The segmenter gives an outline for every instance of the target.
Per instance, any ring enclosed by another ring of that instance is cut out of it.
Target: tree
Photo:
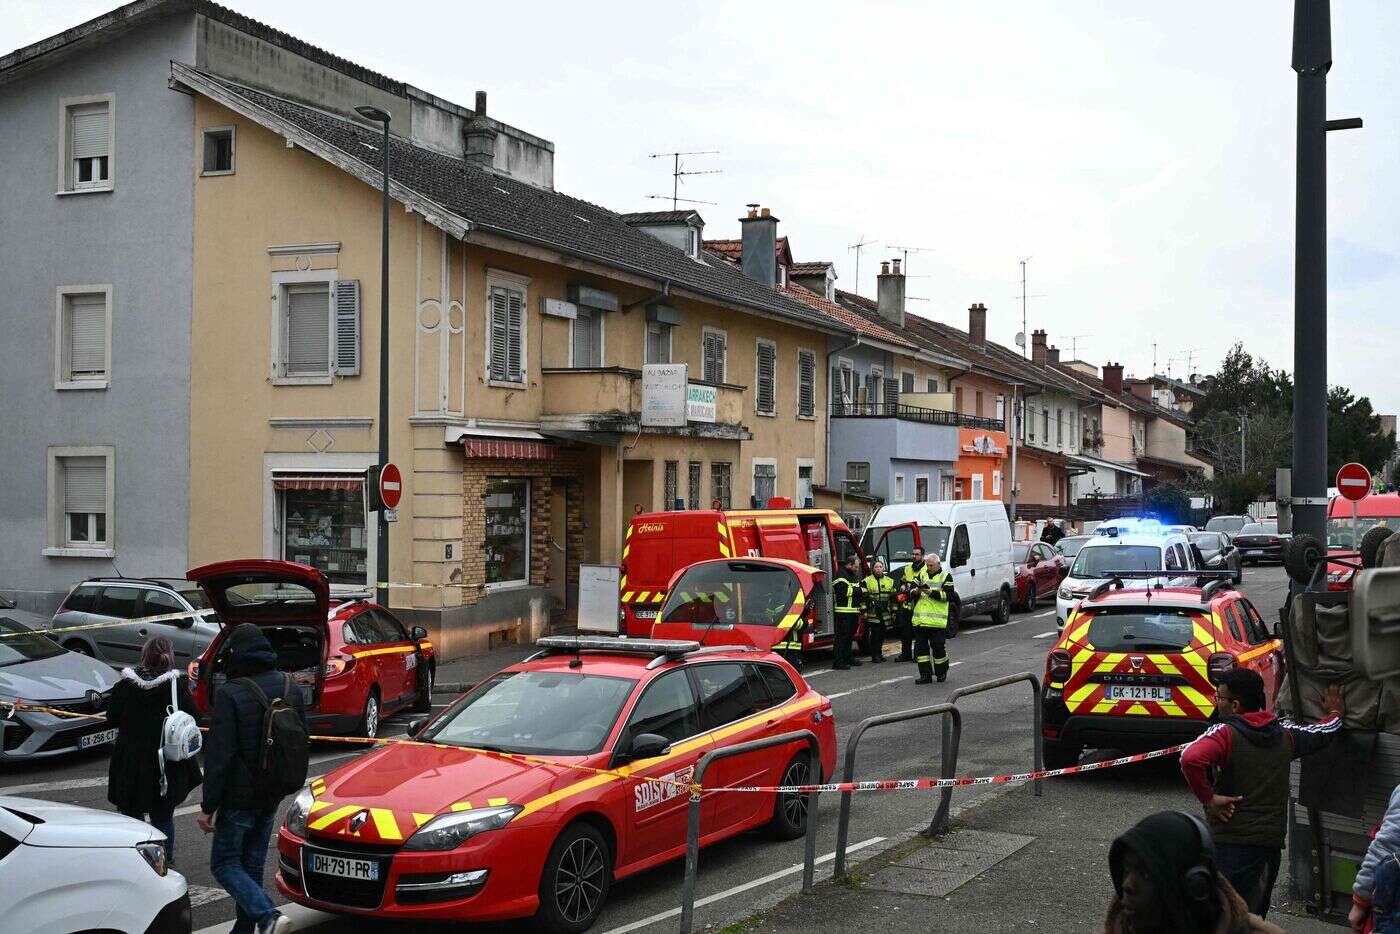
[[[1256,473],[1234,474],[1217,474],[1214,481],[1216,511],[1231,514],[1241,514],[1245,512],[1249,504],[1255,502],[1267,487],[1264,478]]]
[[[1356,398],[1346,387],[1334,386],[1328,392],[1328,474],[1333,477],[1342,465],[1349,462],[1358,462],[1377,473],[1396,452],[1395,434],[1382,431],[1380,416],[1374,413],[1369,399],[1365,397]]]
[[[1245,464],[1240,463],[1240,441],[1241,419],[1240,414],[1217,411],[1195,425],[1195,452],[1213,464],[1218,472],[1226,474],[1239,474],[1243,469],[1271,479],[1276,468],[1288,466],[1292,455],[1292,422],[1290,414],[1280,411],[1265,411],[1246,416],[1244,420],[1245,444]]]
[[[1244,349],[1242,343],[1236,342],[1222,361],[1216,373],[1205,378],[1206,397],[1194,407],[1192,415],[1199,420],[1219,412],[1257,414],[1268,412],[1291,412],[1293,387],[1290,375],[1282,369],[1272,369],[1265,360],[1255,358]]]
[[[1165,524],[1188,524],[1192,521],[1191,496],[1189,491],[1174,483],[1158,483],[1144,493],[1144,506],[1147,513],[1156,517]]]

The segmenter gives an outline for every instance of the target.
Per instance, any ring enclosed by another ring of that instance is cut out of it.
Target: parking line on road
[[[828,695],[827,700],[832,700],[847,696],[851,694],[898,682],[912,680],[913,675],[887,679],[877,682],[856,687],[849,690]]]
[[[29,792],[52,792],[104,786],[108,784],[108,777],[98,777],[26,784],[0,787],[0,795],[19,795]]]
[[[810,678],[825,674],[830,673],[831,669],[820,669],[809,672],[801,672],[804,678]]]
[[[799,863],[731,888],[696,900],[695,907],[699,908],[722,900],[802,871],[804,864]],[[605,934],[625,934],[680,915],[681,909],[677,907],[610,930]],[[851,845],[847,849],[848,854],[882,842],[887,838],[881,837],[874,837]],[[833,860],[835,855],[833,851],[816,858],[815,864],[820,865]],[[197,934],[207,934],[203,930]]]
[[[1033,614],[1032,618],[1041,618],[1053,615],[1055,614],[1056,610],[1053,608],[1034,615]]]
[[[292,921],[290,931],[306,930],[335,920],[344,916],[341,916],[309,908],[289,902],[278,905],[277,910]],[[200,929],[194,934],[228,934],[236,921],[231,920]]]
[[[1032,638],[1039,639],[1046,638],[1052,636],[1058,635],[1059,634],[1058,630],[1041,633],[1036,635]]]

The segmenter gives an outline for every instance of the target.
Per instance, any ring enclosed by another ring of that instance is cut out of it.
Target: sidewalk
[[[455,694],[465,689],[464,685],[472,685],[540,650],[531,644],[511,644],[477,654],[440,663],[436,671],[435,682],[435,692]]]
[[[1182,786],[1174,760],[1046,781],[1042,798],[1035,798],[1029,785],[1012,788],[1002,795],[968,809],[953,820],[953,831],[934,842],[916,835],[865,863],[855,864],[850,881],[820,883],[811,896],[793,895],[769,910],[723,929],[723,934],[786,932],[845,934],[854,931],[921,934],[931,930],[982,934],[1005,931],[1100,931],[1113,892],[1107,859],[1112,839],[1147,815],[1163,809],[1195,810],[1199,805]],[[1346,929],[1305,916],[1301,907],[1287,904],[1286,864],[1275,890],[1269,919],[1290,933],[1335,934]],[[835,800],[822,811],[835,817]]]

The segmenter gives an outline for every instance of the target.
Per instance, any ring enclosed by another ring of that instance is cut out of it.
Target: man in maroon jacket
[[[1330,716],[1317,724],[1302,725],[1280,720],[1265,709],[1264,683],[1257,671],[1235,668],[1221,677],[1215,694],[1217,721],[1181,753],[1181,768],[1192,791],[1204,806],[1214,842],[1217,865],[1252,911],[1262,918],[1267,913],[1285,842],[1290,761],[1325,748],[1340,732],[1343,703],[1339,686],[1328,687],[1321,699]]]

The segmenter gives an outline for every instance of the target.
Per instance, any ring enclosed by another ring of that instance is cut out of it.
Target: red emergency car
[[[1372,529],[1382,526],[1400,532],[1400,493],[1370,494],[1356,504],[1357,517],[1354,526],[1352,518],[1352,502],[1337,495],[1330,500],[1326,525],[1328,554],[1341,556],[1351,554],[1351,563],[1355,563],[1355,552],[1361,548],[1363,537]],[[1347,590],[1351,588],[1356,569],[1343,564],[1333,563],[1328,566],[1327,583],[1330,590]]]
[[[1284,673],[1284,650],[1251,602],[1223,581],[1214,581],[1201,588],[1124,586],[1121,580],[1103,584],[1072,608],[1058,643],[1048,654],[1042,696],[1042,721],[1045,763],[1049,769],[1075,765],[1083,748],[1109,748],[1140,752],[1189,741],[1205,731],[1213,714],[1215,681],[1234,666],[1256,670],[1264,679],[1267,709],[1272,710]]]
[[[320,570],[306,565],[267,559],[242,559],[206,565],[187,572],[206,594],[224,626],[202,655],[188,666],[189,682],[197,708],[206,716],[212,711],[214,695],[226,679],[226,636],[234,625],[250,621],[263,629],[277,654],[277,667],[289,673],[302,690],[312,734],[375,736],[383,719],[405,708],[429,712],[436,659],[425,629],[416,626],[409,630],[384,607],[360,598],[331,605],[328,580]]]
[[[317,779],[294,800],[279,833],[277,887],[289,899],[315,908],[391,919],[484,921],[532,916],[548,931],[583,931],[595,921],[614,881],[684,855],[689,783],[700,757],[711,749],[796,730],[811,730],[820,742],[820,762],[811,762],[807,745],[795,743],[718,761],[704,778],[705,787],[802,783],[831,775],[835,766],[835,728],[829,700],[811,689],[785,660],[759,647],[772,644],[782,631],[769,623],[784,598],[780,621],[809,597],[812,578],[782,561],[735,561],[728,574],[682,572],[663,611],[661,626],[688,636],[687,640],[560,636],[540,640],[542,652],[487,679],[424,725],[414,724],[414,738],[438,745],[391,744]],[[701,845],[763,825],[783,839],[805,831],[805,798],[772,794],[707,792],[702,799]],[[686,625],[718,593],[728,593],[735,623]],[[529,756],[529,761],[504,759],[491,751]]]

